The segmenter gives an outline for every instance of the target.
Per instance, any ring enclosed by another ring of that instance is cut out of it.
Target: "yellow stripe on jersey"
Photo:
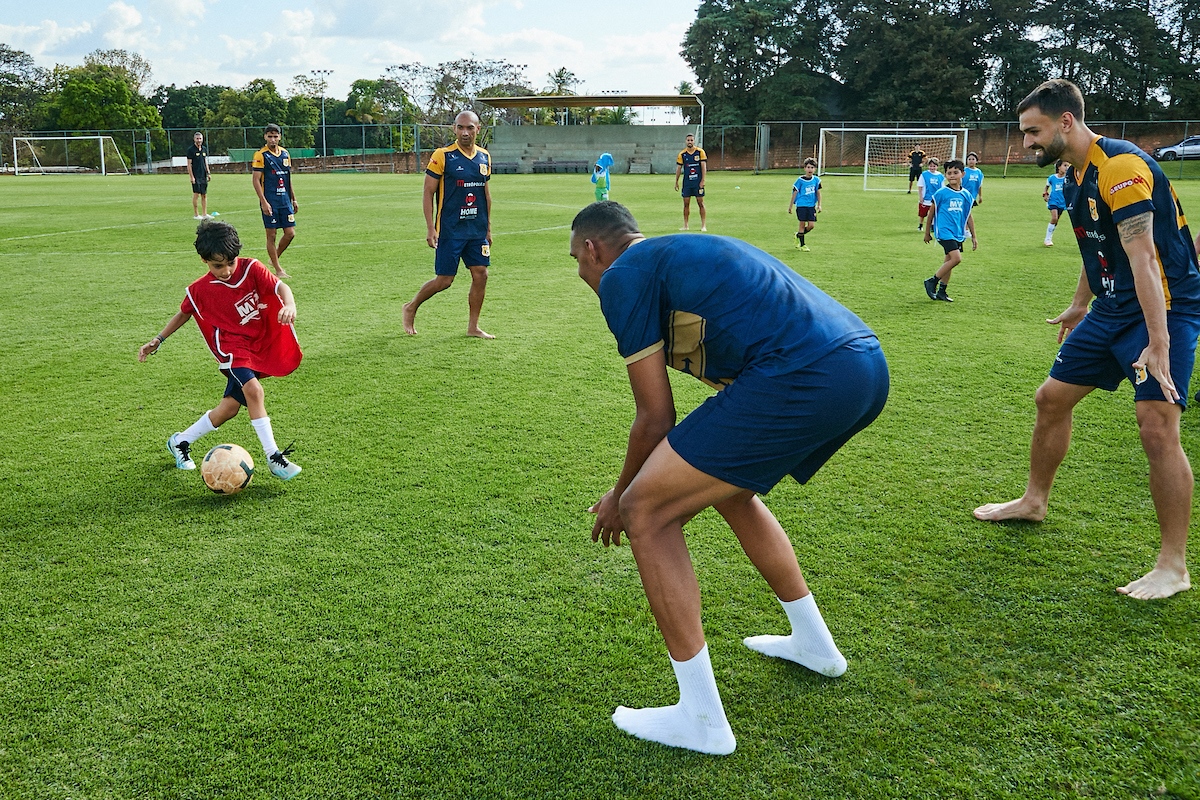
[[[626,366],[635,363],[663,349],[664,345],[664,341],[660,340],[658,342],[635,353],[624,359]]]
[[[1151,201],[1154,185],[1154,177],[1147,164],[1139,156],[1129,153],[1124,153],[1109,158],[1102,164],[1098,164],[1098,186],[1101,197],[1114,214],[1122,209],[1139,203]]]

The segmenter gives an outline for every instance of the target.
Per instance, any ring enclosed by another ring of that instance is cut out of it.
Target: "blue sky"
[[[526,74],[536,86],[544,86],[546,73],[564,65],[584,81],[581,91],[671,92],[680,80],[695,80],[679,52],[684,33],[694,17],[699,0],[609,0],[585,4],[546,0],[464,0],[438,3],[409,0],[286,0],[280,3],[225,0],[44,0],[9,4],[0,18],[0,42],[30,53],[41,67],[82,64],[83,55],[98,48],[120,48],[141,53],[154,67],[153,83],[184,85],[196,82],[240,86],[254,78],[271,78],[286,92],[294,75],[316,68],[334,69],[329,81],[329,96],[344,98],[353,79],[378,77],[391,64],[418,61],[429,64],[460,57],[499,58],[528,66]]]

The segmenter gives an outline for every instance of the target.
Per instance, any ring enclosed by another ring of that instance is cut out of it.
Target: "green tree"
[[[194,129],[203,127],[207,115],[218,108],[221,93],[230,89],[228,87],[195,83],[189,86],[179,87],[172,85],[158,87],[151,100],[160,112],[164,129]]]
[[[420,110],[420,121],[435,124],[450,124],[459,111],[470,108],[483,117],[488,111],[482,104],[472,102],[487,88],[505,85],[528,85],[524,72],[526,66],[512,64],[502,59],[479,60],[473,57],[440,63],[433,68],[417,63],[394,65],[385,69],[385,77],[397,82]]]
[[[84,61],[85,66],[101,66],[108,67],[125,79],[134,93],[145,96],[148,92],[152,76],[152,65],[139,54],[120,49],[98,49],[85,56]]]
[[[27,53],[0,43],[0,127],[20,131],[35,130],[42,117],[39,108],[42,99],[50,91],[50,72],[36,66],[32,57]]]
[[[279,93],[273,80],[267,79],[254,79],[241,89],[227,89],[220,93],[216,109],[205,115],[205,124],[214,127],[238,127],[261,128],[269,123],[284,124],[288,113],[288,103]]]
[[[61,76],[61,88],[46,97],[50,125],[55,129],[79,131],[95,130],[146,129],[161,129],[161,116],[155,107],[133,91],[125,76],[106,66],[87,65],[67,70]]]
[[[637,120],[639,115],[629,107],[623,106],[601,109],[596,114],[594,124],[605,125],[627,125],[632,124]]]

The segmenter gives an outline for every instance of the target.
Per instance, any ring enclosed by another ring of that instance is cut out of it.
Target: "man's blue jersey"
[[[435,150],[427,165],[426,174],[438,180],[435,228],[441,238],[457,240],[478,240],[487,238],[490,210],[487,203],[486,184],[490,178],[490,155],[484,148],[476,147],[473,156],[466,156],[457,143]]]
[[[691,375],[716,388],[724,388],[749,369],[760,375],[784,375],[806,366],[851,340],[873,334],[862,320],[776,258],[738,239],[716,236],[674,235],[647,239],[630,246],[602,275],[599,287],[601,308],[621,354],[629,365],[665,348],[666,365]]]
[[[985,178],[981,169],[968,167],[964,169],[962,181],[962,187],[970,192],[972,196],[972,202],[978,197],[980,188]]]
[[[927,204],[930,202],[937,190],[941,188],[944,184],[945,178],[944,173],[927,170],[921,174],[924,188],[922,197],[922,201]]]
[[[252,170],[263,173],[263,191],[268,203],[276,208],[291,208],[290,155],[286,149],[280,148],[278,154],[273,154],[267,145],[257,150],[252,158]]]
[[[820,178],[814,175],[811,179],[803,175],[795,181],[792,188],[796,191],[795,202],[795,207],[815,207],[817,202],[817,193],[821,186]]]
[[[1047,200],[1047,207],[1053,209],[1066,210],[1066,203],[1064,193],[1064,188],[1067,178],[1056,173],[1051,175],[1046,179],[1050,190]]]
[[[1168,310],[1200,314],[1200,268],[1182,207],[1170,183],[1154,159],[1131,143],[1123,140],[1098,137],[1089,148],[1082,170],[1073,166],[1064,190],[1067,207],[1080,249],[1090,289],[1096,296],[1090,310],[1114,317],[1143,316],[1137,297],[1132,270],[1116,229],[1119,223],[1147,212],[1152,213],[1152,228],[1157,265]]]
[[[934,194],[932,201],[935,207],[935,218],[933,228],[933,235],[935,239],[962,242],[966,237],[966,222],[970,214],[974,197],[970,191],[964,188],[956,190],[944,185]]]
[[[677,165],[682,167],[681,177],[685,185],[698,185],[702,177],[701,162],[706,162],[706,154],[702,148],[696,147],[690,154],[687,149],[682,150],[677,157]]]

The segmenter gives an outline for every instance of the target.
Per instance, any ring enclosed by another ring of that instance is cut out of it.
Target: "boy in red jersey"
[[[205,221],[198,227],[195,247],[209,272],[189,285],[180,308],[159,334],[138,349],[139,362],[154,354],[168,337],[193,317],[227,381],[224,397],[215,408],[203,414],[191,427],[168,438],[167,446],[180,470],[196,469],[190,454],[191,443],[236,416],[243,405],[247,407],[253,427],[261,442],[272,474],[287,481],[302,470],[288,459],[291,447],[281,451],[275,443],[260,377],[289,375],[299,364],[302,357],[293,325],[297,313],[292,291],[255,258],[239,257],[242,244],[234,227],[224,222]]]

